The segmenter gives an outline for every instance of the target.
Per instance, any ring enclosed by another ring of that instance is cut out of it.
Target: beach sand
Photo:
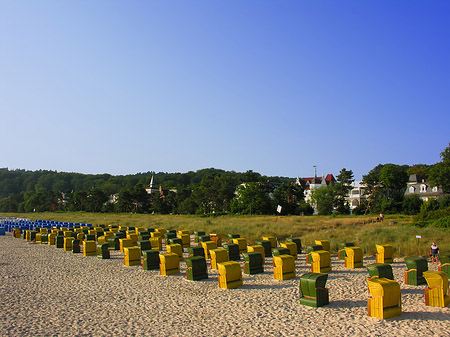
[[[450,332],[450,308],[426,307],[424,301],[424,286],[403,285],[405,264],[399,260],[392,264],[395,279],[401,284],[403,314],[399,317],[383,320],[367,316],[367,304],[368,292],[366,280],[368,275],[365,267],[351,270],[344,267],[344,262],[333,256],[332,261],[333,271],[329,275],[326,286],[329,290],[330,305],[315,308],[299,305],[299,276],[310,271],[310,265],[305,264],[305,254],[300,255],[296,263],[297,278],[280,282],[273,278],[272,258],[266,258],[264,274],[243,275],[244,286],[229,290],[218,288],[218,271],[208,269],[209,279],[200,281],[187,281],[185,275],[185,263],[181,262],[181,274],[161,276],[158,270],[146,271],[140,266],[126,267],[123,261],[123,253],[112,251],[110,260],[101,260],[94,256],[87,257],[50,246],[31,243],[21,239],[15,239],[8,233],[0,238],[0,299],[1,307],[0,336],[144,336],[210,336],[291,336],[295,335],[308,336],[448,336]],[[375,263],[374,258],[364,258],[364,264]],[[430,270],[436,270],[437,266],[429,263]]]

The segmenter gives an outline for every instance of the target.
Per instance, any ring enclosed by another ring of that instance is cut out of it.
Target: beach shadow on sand
[[[423,295],[424,295],[424,293],[426,285],[423,285],[425,286],[419,288],[401,289],[401,291],[402,295],[407,294],[413,294],[418,295],[416,294]]]
[[[410,320],[431,321],[448,321],[449,317],[448,313],[440,312],[402,312],[402,314],[403,315],[392,318],[392,320],[402,321],[403,320]]]
[[[244,289],[275,289],[290,288],[293,286],[289,284],[246,284],[244,283],[242,287],[239,288]]]
[[[363,307],[367,307],[367,301],[361,300],[358,301],[344,300],[333,301],[335,300],[329,302],[331,303],[327,306],[334,308],[350,308]]]

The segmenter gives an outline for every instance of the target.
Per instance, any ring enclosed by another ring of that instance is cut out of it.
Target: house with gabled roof
[[[441,186],[434,186],[429,183],[425,178],[419,175],[413,174],[410,175],[404,195],[406,197],[412,195],[419,195],[423,201],[428,201],[431,199],[438,199],[443,197],[444,193]]]
[[[302,186],[304,190],[305,196],[305,202],[309,202],[311,198],[311,192],[319,188],[329,186],[327,185],[332,185],[337,182],[336,181],[336,180],[332,174],[327,174],[326,176],[322,174],[322,177],[316,177],[318,176],[303,178],[297,177],[295,184]]]

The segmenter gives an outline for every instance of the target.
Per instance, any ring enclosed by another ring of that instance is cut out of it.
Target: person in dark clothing
[[[438,258],[439,250],[439,249],[435,242],[433,242],[430,248],[430,254],[432,258],[432,263],[437,262],[439,262]]]

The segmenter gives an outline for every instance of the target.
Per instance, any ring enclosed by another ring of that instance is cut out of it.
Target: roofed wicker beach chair
[[[310,253],[312,261],[311,266],[311,271],[315,273],[327,273],[332,271],[331,262],[331,256],[330,252],[324,250],[320,250],[318,251],[314,251]]]
[[[199,237],[205,235],[205,232],[203,231],[194,231],[194,242],[197,243],[199,242]]]
[[[195,246],[197,247],[189,247],[188,250],[188,257],[196,256],[200,256],[205,257],[205,253],[203,247],[199,246]]]
[[[124,260],[124,264],[127,266],[141,265],[141,255],[140,248],[138,247],[132,246],[134,247],[128,247],[124,248],[124,254],[125,252]]]
[[[170,244],[166,246],[168,254],[169,253],[176,253],[178,256],[180,261],[184,260],[183,259],[183,248],[181,244]]]
[[[187,248],[190,247],[190,234],[185,232],[184,230],[181,234],[179,231],[178,237],[181,241],[181,246],[182,244],[183,248]]]
[[[108,243],[104,243],[102,244],[98,244],[97,247],[97,257],[100,259],[110,259],[110,254],[109,245]]]
[[[219,277],[219,287],[225,289],[230,289],[237,288],[243,285],[242,274],[239,262],[233,261],[227,261],[229,262],[218,263]]]
[[[242,253],[247,252],[247,240],[244,238],[233,238],[232,241],[232,243],[237,244],[239,247],[239,252]]]
[[[400,286],[398,282],[385,278],[367,279],[370,296],[368,299],[368,316],[385,319],[401,315],[402,311],[402,307]]]
[[[124,253],[124,249],[129,247],[133,247],[133,241],[131,239],[127,238],[123,239],[119,239],[120,247],[120,252],[123,253]],[[90,241],[89,239],[88,241]]]
[[[80,249],[81,241],[78,239],[74,239],[72,242],[72,253],[81,253],[81,247]]]
[[[144,270],[148,270],[159,269],[160,260],[159,257],[159,251],[157,250],[146,250],[141,253],[143,253],[143,257],[142,264]]]
[[[405,284],[412,285],[419,285],[427,283],[422,273],[428,270],[428,263],[426,258],[420,257],[408,257],[404,259],[407,269],[404,273],[405,280]]]
[[[301,254],[302,253],[302,249],[301,238],[297,237],[293,237],[291,238],[287,238],[286,241],[290,242],[294,242],[296,244],[297,248],[297,254]]]
[[[253,274],[262,273],[264,272],[264,266],[263,268],[264,260],[263,253],[256,251],[251,252],[243,253],[244,262],[243,269],[245,274],[249,274],[249,275]]]
[[[353,247],[356,245],[353,243],[348,242],[344,243],[339,243],[338,246],[338,258],[341,260],[345,260],[346,255],[345,252],[345,247]]]
[[[217,247],[221,247],[222,245],[222,239],[218,234],[214,233],[210,233],[210,239],[211,241],[215,241],[217,246]]]
[[[263,240],[268,241],[271,243],[271,248],[276,248],[277,246],[277,240],[275,236],[267,235],[262,237]]]
[[[270,257],[272,256],[271,245],[270,241],[264,240],[257,240],[255,241],[256,245],[260,245],[263,246],[265,253],[265,257]]]
[[[74,239],[73,237],[64,237],[64,243],[63,247],[64,251],[72,251],[72,243]]]
[[[278,280],[285,280],[295,278],[296,274],[295,267],[295,260],[293,256],[288,254],[284,255],[273,256],[274,274],[274,278]]]
[[[186,277],[187,279],[192,281],[196,281],[209,278],[208,277],[206,259],[202,256],[193,256],[185,259],[187,268],[186,269]]]
[[[422,273],[427,282],[428,286],[425,290],[425,304],[428,306],[441,307],[445,307],[450,304],[449,287],[449,281],[448,277],[446,273],[442,271],[426,271]]]
[[[175,238],[171,238],[167,240],[169,241],[166,241],[166,245],[177,244],[179,244],[181,247],[183,244],[182,239],[181,239],[177,237]]]
[[[393,246],[388,244],[383,244],[381,245],[377,244],[376,247],[377,251],[376,258],[376,262],[379,263],[392,263],[393,261]]]
[[[315,240],[315,244],[317,245],[321,245],[323,248],[321,249],[329,252],[330,250],[330,242],[327,240]]]
[[[329,304],[329,296],[328,289],[325,287],[328,276],[328,274],[324,273],[307,273],[300,277],[299,289],[300,299],[300,304],[312,307],[320,307]]]
[[[86,240],[88,241],[83,241],[83,256],[95,256],[96,254],[96,241],[93,240],[91,241]]]
[[[345,251],[346,255],[345,260],[345,267],[348,268],[358,268],[363,267],[363,250],[359,247],[345,247]]]
[[[212,249],[216,249],[217,247],[216,242],[212,241],[203,241],[205,242],[201,242],[201,244],[204,250],[205,256],[206,259],[210,258],[210,253],[208,252]]]
[[[170,275],[180,273],[179,264],[179,256],[175,253],[166,253],[162,254],[159,254],[160,262],[160,269],[161,275]]]
[[[224,242],[223,246],[228,252],[229,260],[232,261],[238,261],[241,259],[238,245],[233,243],[229,243],[225,244]]]
[[[369,274],[369,279],[380,278],[386,278],[392,280],[394,280],[393,271],[392,272],[392,267],[390,264],[374,263],[366,266],[367,270]]]
[[[209,252],[211,258],[210,261],[211,265],[211,269],[217,270],[218,268],[218,263],[226,262],[229,261],[228,251],[224,248],[218,248],[214,249],[211,249]]]
[[[286,248],[289,250],[289,254],[293,256],[295,260],[296,258],[297,260],[297,245],[293,242],[281,242],[279,247]]]
[[[262,258],[262,262],[264,265],[265,261],[265,250],[263,246],[261,245],[249,245],[247,248],[247,252],[257,252],[261,253]]]
[[[312,264],[311,252],[316,251],[323,250],[323,249],[322,245],[318,245],[314,244],[316,245],[307,245],[306,248],[307,252],[306,257],[306,263],[310,264],[311,262]]]

